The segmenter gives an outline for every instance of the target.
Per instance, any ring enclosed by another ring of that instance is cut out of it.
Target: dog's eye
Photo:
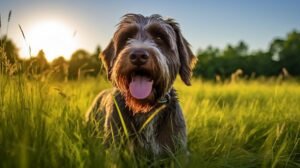
[[[154,36],[154,40],[158,42],[163,42],[164,40],[165,39],[161,36],[159,35],[155,35],[157,36]]]
[[[158,36],[154,38],[156,39],[154,40],[162,41],[162,38]]]
[[[166,37],[163,33],[159,32],[155,32],[154,34],[153,32],[153,40],[158,43],[165,44],[166,43],[167,45],[168,41]]]
[[[124,35],[119,38],[119,42],[118,42],[120,46],[123,46],[127,44],[125,43],[128,43],[132,38],[132,36],[128,35],[124,36],[126,35]]]
[[[128,35],[124,36],[119,39],[125,42],[131,39],[132,37]]]

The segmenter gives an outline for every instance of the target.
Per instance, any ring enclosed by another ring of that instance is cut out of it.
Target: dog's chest
[[[159,115],[154,116],[153,118],[149,118],[149,116],[145,115],[139,115],[141,116],[136,116],[134,119],[136,123],[137,128],[136,128],[139,133],[138,136],[138,143],[141,147],[151,151],[156,154],[160,153],[160,147],[161,147],[157,141],[157,134],[159,133],[158,130],[158,125]]]

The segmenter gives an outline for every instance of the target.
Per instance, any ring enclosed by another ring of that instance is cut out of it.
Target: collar
[[[157,103],[160,104],[164,104],[170,101],[171,96],[170,95],[170,90],[168,93],[167,92],[165,96],[163,96],[157,100]]]

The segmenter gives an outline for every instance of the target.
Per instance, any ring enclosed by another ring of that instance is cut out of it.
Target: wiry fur
[[[164,19],[159,15],[152,15],[148,18],[138,14],[127,14],[122,19],[118,26],[113,38],[107,47],[100,55],[107,72],[108,77],[116,88],[110,91],[103,91],[96,99],[87,114],[87,120],[101,122],[99,126],[104,125],[102,129],[106,132],[107,139],[110,139],[123,129],[114,101],[114,98],[124,118],[125,124],[133,140],[137,142],[136,148],[140,148],[155,154],[159,154],[164,153],[168,149],[175,151],[179,146],[186,147],[186,130],[184,119],[177,98],[176,93],[172,86],[178,73],[186,85],[190,85],[190,81],[193,65],[196,60],[191,51],[188,43],[182,35],[178,25],[173,19]],[[132,76],[138,73],[149,76],[153,82],[153,88],[149,96],[144,99],[137,99],[133,97],[129,91],[129,84]],[[149,53],[149,57],[145,64],[138,66],[133,64],[130,60],[130,54],[137,49]],[[160,110],[141,132],[138,131],[149,117],[159,109]],[[159,100],[168,96],[168,101],[162,105]]]

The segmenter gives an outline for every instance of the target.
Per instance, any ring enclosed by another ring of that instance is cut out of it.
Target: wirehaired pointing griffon
[[[173,87],[174,80],[178,74],[186,85],[191,85],[192,67],[196,60],[189,47],[189,44],[182,35],[178,24],[172,19],[165,19],[158,15],[152,15],[148,17],[138,14],[126,14],[123,17],[110,43],[100,55],[106,70],[108,78],[112,83],[114,87],[113,89],[102,91],[97,97],[87,114],[87,120],[91,123],[97,122],[99,129],[104,131],[106,142],[115,141],[121,137],[120,134],[127,135],[129,140],[134,144],[134,150],[138,149],[156,155],[165,154],[170,151],[175,152],[181,149],[185,149],[187,143],[185,122],[181,108],[179,104],[176,92]]]

